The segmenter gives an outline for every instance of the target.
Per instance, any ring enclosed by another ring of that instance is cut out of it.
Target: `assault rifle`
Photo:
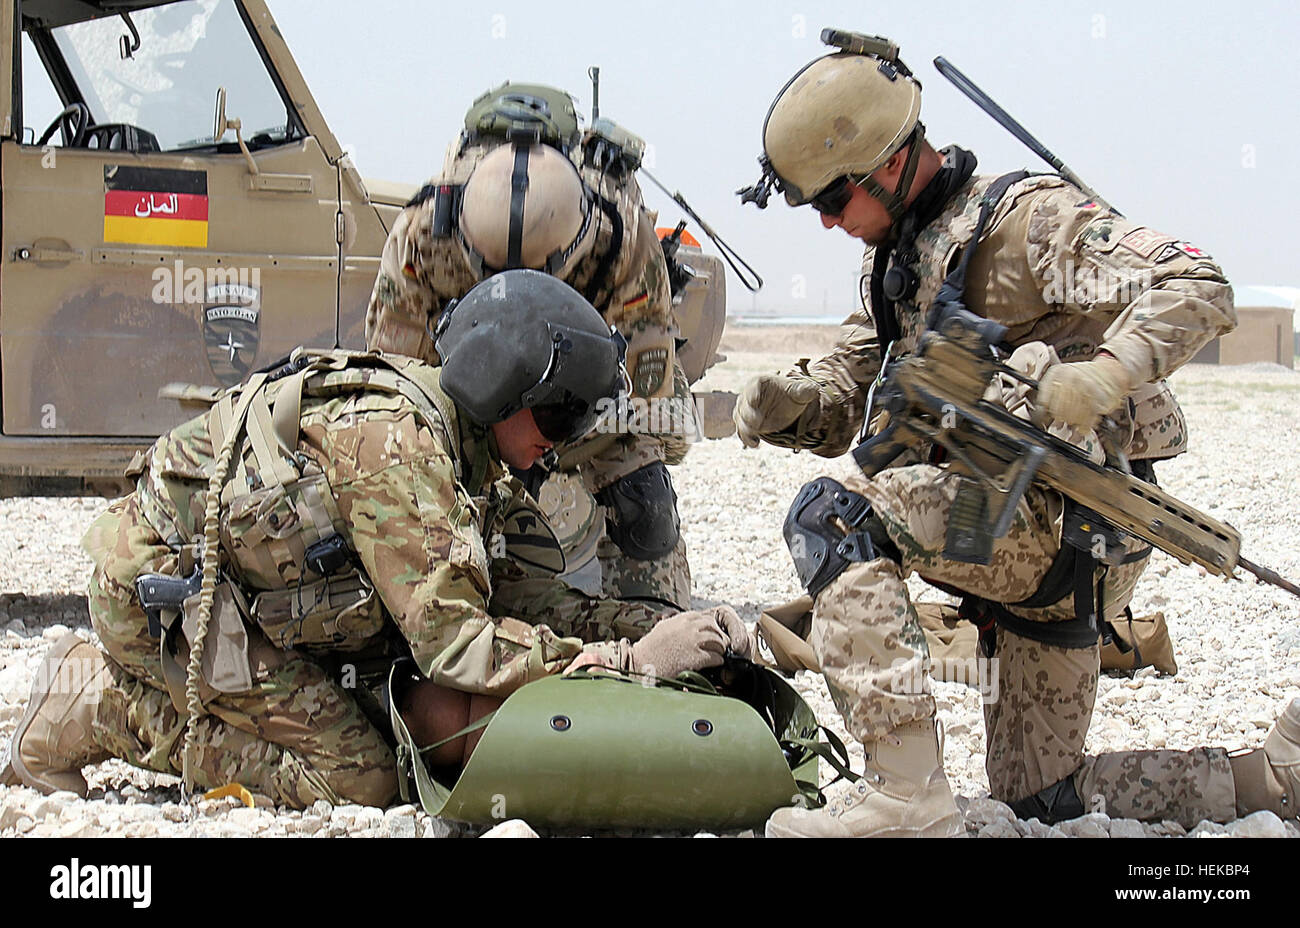
[[[1032,481],[1049,486],[1077,504],[1072,526],[1068,518],[1066,529],[1082,536],[1099,560],[1116,564],[1123,556],[1122,533],[1139,538],[1188,564],[1198,564],[1213,574],[1232,578],[1237,567],[1300,597],[1300,586],[1240,556],[1240,535],[1234,528],[1184,503],[1130,473],[1126,459],[1102,436],[1108,452],[1106,465],[1094,464],[1080,449],[1015,416],[983,398],[995,374],[1003,374],[1034,387],[1036,382],[1003,364],[995,350],[1005,337],[1005,327],[951,304],[942,308],[914,354],[890,364],[876,393],[877,404],[889,416],[885,428],[853,449],[854,459],[868,476],[876,474],[908,447],[924,440],[945,448],[951,461],[968,477],[958,493],[950,518],[945,557],[980,564],[989,564],[993,540],[1007,533],[1018,505]]]

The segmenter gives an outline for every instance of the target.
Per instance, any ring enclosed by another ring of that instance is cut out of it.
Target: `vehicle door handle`
[[[64,264],[84,259],[84,252],[73,249],[68,243],[60,240],[41,239],[34,242],[29,246],[19,246],[15,248],[13,255],[13,261],[33,262],[39,264]]]
[[[257,173],[249,176],[249,190],[256,191],[311,194],[313,190],[313,179],[311,175],[280,174],[268,173]]]

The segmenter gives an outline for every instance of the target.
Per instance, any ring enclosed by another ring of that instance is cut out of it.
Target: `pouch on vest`
[[[398,747],[399,791],[405,801],[417,796],[427,814],[490,825],[506,818],[521,818],[538,827],[738,828],[761,823],[778,807],[817,803],[818,758],[828,746],[816,741],[819,726],[813,713],[797,692],[772,671],[745,663],[753,672],[736,685],[713,683],[696,674],[650,686],[642,677],[602,671],[549,677],[521,686],[495,713],[453,787],[434,779],[396,709],[406,688],[419,679],[409,660],[395,664],[389,678],[389,712]],[[847,761],[840,744],[835,754]]]
[[[484,137],[505,139],[534,138],[539,143],[549,145],[567,153],[581,141],[581,131],[572,96],[561,90],[542,85],[507,82],[501,86],[488,91],[474,100],[465,116],[464,129],[467,138],[472,142]]]
[[[336,509],[329,485],[324,475],[319,473],[287,484],[271,484],[259,490],[225,500],[221,520],[221,546],[239,566],[240,577],[249,590],[272,589],[296,585],[303,569],[308,547],[334,532]]]
[[[259,593],[254,599],[251,608],[252,618],[272,643],[283,649],[321,647],[343,651],[361,649],[383,630],[385,620],[381,603],[372,585],[364,575],[354,569],[348,572],[318,579],[288,588]]]

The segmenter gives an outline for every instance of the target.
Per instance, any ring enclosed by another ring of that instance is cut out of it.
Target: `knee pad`
[[[680,521],[676,506],[677,499],[666,465],[657,460],[625,476],[597,494],[596,499],[610,511],[607,527],[610,536],[624,554],[636,560],[652,561],[664,557],[676,547],[680,536]]]
[[[1019,819],[1037,818],[1046,825],[1079,817],[1084,814],[1085,810],[1074,783],[1073,774],[1028,797],[1008,804]]]
[[[788,513],[782,530],[801,583],[813,598],[828,585],[852,562],[865,562],[884,555],[898,561],[897,550],[887,538],[868,501],[863,496],[848,490],[833,478],[821,477],[805,485],[797,496]],[[848,532],[838,524],[836,520],[848,527]]]

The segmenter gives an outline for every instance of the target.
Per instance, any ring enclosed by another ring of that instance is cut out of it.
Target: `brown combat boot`
[[[964,833],[964,825],[944,772],[937,728],[933,718],[905,724],[873,743],[867,743],[866,772],[846,797],[832,801],[825,809],[788,808],[777,810],[766,823],[767,837],[954,837]]]
[[[1239,817],[1263,810],[1271,811],[1284,820],[1300,818],[1300,698],[1293,700],[1278,719],[1268,735],[1263,748],[1230,757],[1236,795],[1236,810]]]
[[[0,774],[0,783],[12,783],[16,780],[45,794],[67,789],[85,798],[88,786],[81,772],[83,766],[106,759],[111,756],[95,743],[92,727],[102,693],[111,681],[108,666],[101,651],[70,633],[52,646],[37,672],[27,708],[13,736],[10,763]]]

